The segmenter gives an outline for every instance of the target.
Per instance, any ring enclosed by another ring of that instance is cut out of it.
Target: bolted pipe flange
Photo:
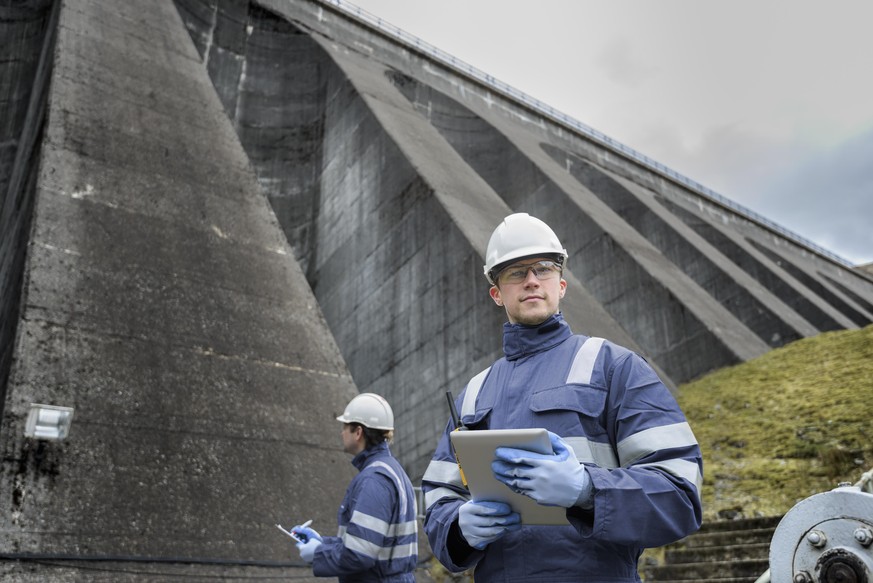
[[[818,583],[873,583],[873,520],[873,493],[866,493],[853,486],[814,495],[796,504],[781,520],[771,540],[769,560],[771,581],[789,583],[793,582]],[[870,545],[861,544],[869,538]]]

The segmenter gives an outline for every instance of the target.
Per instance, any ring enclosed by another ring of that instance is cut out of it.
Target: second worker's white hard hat
[[[347,405],[343,414],[335,419],[344,423],[358,423],[371,429],[394,430],[394,418],[392,409],[384,398],[374,393],[361,393],[353,398]]]
[[[510,262],[528,257],[549,256],[554,256],[562,266],[568,255],[567,252],[552,229],[543,221],[524,213],[516,213],[506,217],[495,229],[490,238],[486,252],[486,262],[484,266],[484,272],[490,283],[494,284],[497,269]]]

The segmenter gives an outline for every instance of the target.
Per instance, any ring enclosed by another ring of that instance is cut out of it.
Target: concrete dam
[[[873,323],[873,275],[471,67],[339,0],[20,0],[0,6],[0,428],[0,574],[6,581],[71,581],[99,562],[106,581],[167,580],[205,574],[246,577],[266,572],[305,580],[309,572],[274,523],[292,525],[310,518],[321,533],[334,533],[337,507],[354,470],[341,446],[337,416],[356,392],[379,392],[392,403],[397,421],[394,452],[417,484],[448,418],[445,391],[460,392],[468,379],[500,357],[503,311],[489,300],[482,259],[490,232],[507,213],[528,212],[551,225],[569,251],[564,313],[574,331],[608,338],[643,354],[673,387],[709,372],[748,360],[797,339]],[[24,435],[32,403],[74,408],[69,437],[47,442]]]

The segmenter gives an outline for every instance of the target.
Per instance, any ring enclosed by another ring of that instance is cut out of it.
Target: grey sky
[[[517,0],[442,0],[438,3],[407,0],[358,0],[351,3],[623,143],[854,263],[873,262],[873,60],[873,3],[868,0],[736,0],[725,2],[694,0],[550,0],[539,4]]]

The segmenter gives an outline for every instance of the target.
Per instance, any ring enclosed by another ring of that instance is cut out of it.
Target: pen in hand
[[[305,544],[309,541],[309,536],[302,531],[311,525],[313,521],[312,519],[308,520],[292,531],[300,541]]]

